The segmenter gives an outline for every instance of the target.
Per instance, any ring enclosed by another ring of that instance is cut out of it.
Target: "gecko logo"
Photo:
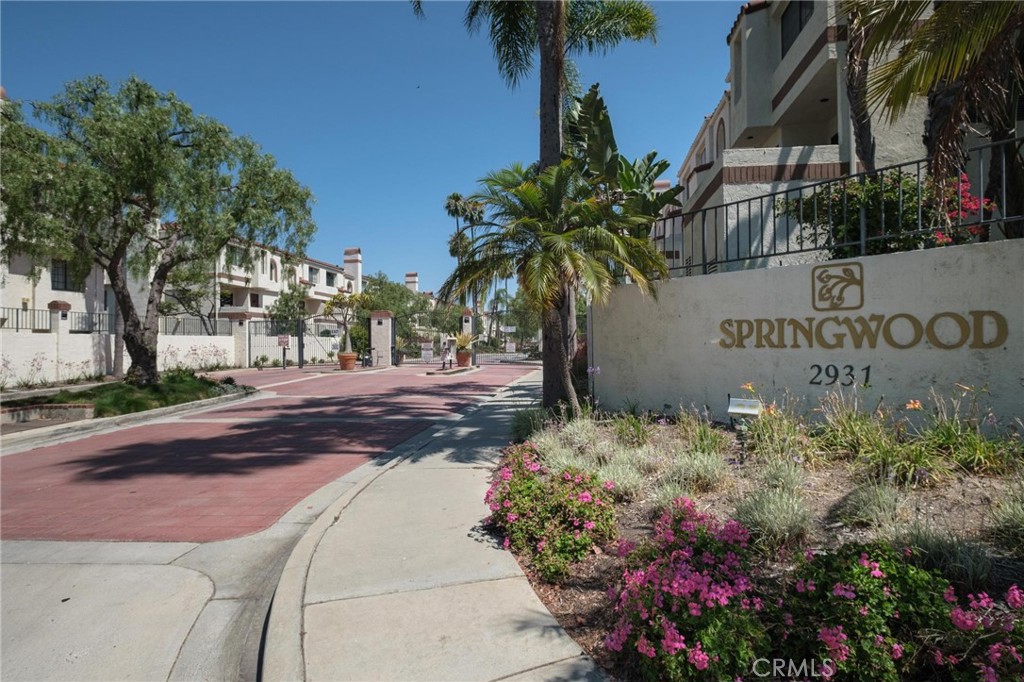
[[[857,310],[864,306],[864,278],[862,265],[858,263],[850,263],[842,265],[829,265],[817,266],[812,269],[812,303],[815,311]]]

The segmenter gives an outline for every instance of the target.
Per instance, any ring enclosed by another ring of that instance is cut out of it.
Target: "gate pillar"
[[[390,366],[392,363],[394,343],[393,329],[394,321],[394,314],[390,311],[372,311],[370,315],[370,344],[374,366]]]

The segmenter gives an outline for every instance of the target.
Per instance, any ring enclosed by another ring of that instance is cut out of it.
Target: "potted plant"
[[[351,323],[355,320],[356,314],[363,302],[363,296],[359,294],[351,294],[344,292],[338,292],[327,301],[324,308],[324,315],[330,316],[339,322],[342,330],[342,349],[337,354],[340,370],[355,370],[357,354],[352,351],[351,339],[349,331]]]
[[[463,367],[469,367],[472,355],[471,351],[472,345],[477,339],[477,337],[468,333],[463,332],[455,335],[454,339],[456,347],[456,361],[458,366]]]

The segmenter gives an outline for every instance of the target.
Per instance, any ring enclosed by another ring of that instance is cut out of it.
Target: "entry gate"
[[[284,366],[331,363],[338,351],[340,324],[332,318],[316,316],[298,320],[252,320],[249,324],[249,342],[248,365]]]

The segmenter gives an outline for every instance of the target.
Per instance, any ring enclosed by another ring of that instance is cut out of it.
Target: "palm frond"
[[[657,18],[648,3],[635,0],[575,0],[568,4],[568,10],[565,47],[567,54],[578,54],[583,52],[604,54],[625,40],[639,41],[649,39],[654,43],[657,32]]]
[[[513,88],[532,70],[534,54],[538,43],[536,28],[535,6],[533,2],[474,0],[468,4],[464,20],[465,27],[473,34],[486,22],[495,58],[502,78]]]

